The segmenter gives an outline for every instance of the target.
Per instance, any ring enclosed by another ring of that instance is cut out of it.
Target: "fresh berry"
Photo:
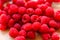
[[[28,31],[32,30],[32,24],[31,23],[27,23],[23,25],[22,28],[23,30]]]
[[[48,7],[45,11],[45,15],[47,16],[51,16],[50,17],[54,15],[54,11],[52,7]]]
[[[26,37],[26,31],[24,30],[20,30],[19,32],[19,36],[22,36]]]
[[[31,31],[30,31],[27,33],[27,37],[31,39],[34,39],[35,37],[35,32]]]
[[[18,36],[13,40],[26,40],[24,36]]]
[[[34,14],[39,15],[43,14],[42,13],[42,10],[39,8],[35,9],[35,10]]]
[[[44,0],[38,0],[38,2],[37,0],[38,4],[43,4],[44,2]]]
[[[18,33],[17,29],[13,28],[10,28],[9,33],[10,36],[14,38],[18,36]]]
[[[39,32],[44,33],[48,33],[49,32],[49,28],[47,24],[42,24],[39,30]]]
[[[18,11],[20,15],[25,14],[26,10],[26,8],[24,7],[19,7]]]
[[[22,17],[22,21],[23,23],[27,23],[30,22],[30,16],[28,14],[24,14]]]
[[[34,31],[38,31],[41,25],[39,22],[35,22],[32,24],[32,28]]]
[[[38,15],[32,15],[31,18],[31,22],[36,22],[38,17]]]

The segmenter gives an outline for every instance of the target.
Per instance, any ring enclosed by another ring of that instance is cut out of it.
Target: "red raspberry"
[[[45,4],[40,4],[42,5],[37,5],[37,7],[41,9],[43,11],[45,11],[48,6]]]
[[[52,34],[56,31],[55,30],[54,28],[50,28],[49,31],[50,34]]]
[[[46,1],[51,3],[55,1],[53,0],[46,0]]]
[[[54,0],[54,2],[60,2],[60,0]]]
[[[6,25],[8,21],[9,20],[7,15],[6,14],[2,14],[0,17],[0,23],[4,25]]]
[[[6,30],[7,26],[0,24],[0,30],[4,30],[2,31]]]
[[[38,0],[38,4],[43,4],[44,2],[44,0]]]
[[[53,3],[46,2],[45,4],[49,6],[53,5],[51,4]]]
[[[41,25],[39,22],[35,22],[32,24],[32,28],[34,31],[38,31]]]
[[[18,11],[20,15],[21,13],[21,15],[24,14],[26,12],[26,8],[24,7],[19,7]]]
[[[38,8],[36,9],[35,10],[34,14],[39,15],[40,15],[42,14],[42,10]]]
[[[21,25],[18,23],[17,22],[14,26],[14,29],[15,27],[18,31],[19,30],[21,29]]]
[[[25,0],[25,2],[32,1],[30,0]]]
[[[28,31],[32,30],[32,24],[31,23],[27,23],[23,25],[22,28],[23,29],[26,31]]]
[[[34,13],[34,9],[32,8],[28,8],[26,11],[27,14],[32,15]]]
[[[15,23],[16,22],[12,19],[10,19],[8,23],[8,27],[13,27]]]
[[[46,16],[50,16],[50,17],[54,15],[54,11],[52,7],[48,7],[45,11]]]
[[[41,23],[43,24],[47,23],[45,24],[49,23],[50,19],[50,18],[46,16],[42,16],[41,19]]]
[[[37,2],[35,1],[28,1],[26,5],[27,8],[34,8],[34,10],[37,6]]]
[[[25,23],[30,22],[30,16],[28,14],[24,14],[22,17],[22,22]]]
[[[31,31],[30,30],[27,34],[27,37],[33,39],[35,38],[35,32]]]
[[[38,22],[41,22],[41,17],[40,15],[37,19]]]
[[[17,13],[18,9],[18,6],[14,4],[11,4],[9,7],[8,13],[11,15],[11,14],[16,13]]]
[[[58,21],[60,21],[60,11],[56,11],[58,12],[54,13],[54,19]]]
[[[25,4],[24,0],[16,0],[15,4],[19,6],[24,6]]]
[[[14,4],[17,0],[12,0]]]
[[[20,32],[19,30],[19,36],[23,36],[26,37],[26,31],[25,30],[21,30]]]
[[[19,21],[21,19],[21,15],[19,14],[13,14],[12,18],[16,21]]]
[[[4,7],[4,9],[3,10],[7,12],[8,12],[8,7]]]
[[[59,36],[58,33],[54,33],[53,35],[52,33],[52,40],[59,40]]]
[[[49,26],[55,28],[57,28],[57,22],[53,20],[50,20],[49,22]]]
[[[0,9],[3,9],[3,4],[0,0]]]
[[[0,16],[2,14],[2,10],[0,10]]]
[[[24,36],[19,36],[14,39],[15,40],[26,40]]]
[[[38,17],[38,15],[32,15],[31,18],[31,22],[36,22]]]
[[[47,24],[42,24],[39,30],[39,32],[44,33],[48,33],[49,32],[49,28]]]
[[[17,29],[13,28],[10,28],[9,33],[10,36],[14,38],[18,36],[18,33]]]
[[[42,36],[43,40],[49,40],[50,38],[50,34],[42,34]]]

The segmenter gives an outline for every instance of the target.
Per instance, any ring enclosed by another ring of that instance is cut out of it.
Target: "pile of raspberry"
[[[54,9],[52,7],[52,3],[55,2],[60,2],[60,0],[39,0],[35,1],[31,0],[11,0],[12,3],[9,2],[11,1],[5,0],[0,0],[0,30],[4,31],[9,29],[9,35],[15,39],[13,40],[21,40],[32,39],[30,40],[34,39],[33,40],[36,38],[36,33],[37,33],[41,36],[43,40],[51,40],[49,39],[54,40],[59,40],[59,38],[60,38],[58,33],[56,33],[56,30],[60,29],[60,10],[56,11],[54,11]]]

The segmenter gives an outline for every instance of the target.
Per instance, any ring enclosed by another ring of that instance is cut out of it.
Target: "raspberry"
[[[38,4],[43,4],[44,2],[44,0],[38,0]]]
[[[14,3],[18,0],[12,0],[13,4]]]
[[[38,17],[38,15],[32,15],[31,18],[31,22],[36,22]]]
[[[49,26],[55,28],[57,28],[57,24],[56,21],[52,20],[49,21]]]
[[[24,14],[22,17],[22,22],[25,23],[30,22],[30,16],[28,14]]]
[[[10,15],[18,12],[18,6],[14,4],[11,4],[9,7],[8,13],[10,14]]]
[[[54,0],[45,0],[48,2],[52,3]]]
[[[42,24],[39,30],[39,32],[44,33],[48,33],[49,32],[49,28],[47,24]]]
[[[13,27],[15,23],[16,22],[12,19],[10,19],[8,23],[8,27]]]
[[[25,0],[25,2],[32,1],[30,0]]]
[[[25,4],[24,0],[16,0],[15,4],[18,6],[24,6]]]
[[[51,16],[49,17],[53,16],[54,12],[54,11],[52,7],[48,7],[45,11],[46,16]]]
[[[16,21],[19,21],[21,19],[21,15],[17,14],[13,14],[12,18]]]
[[[30,31],[27,33],[27,37],[31,39],[34,39],[35,37],[35,32],[31,31]]]
[[[41,17],[40,15],[37,19],[38,22],[41,22]]]
[[[3,10],[7,12],[8,12],[8,7],[4,7],[4,9]]]
[[[13,28],[10,28],[9,33],[10,36],[14,38],[18,36],[18,33],[17,29]]]
[[[38,8],[36,8],[34,14],[39,15],[43,14],[42,13],[42,10]]]
[[[34,10],[37,6],[37,2],[35,1],[28,1],[26,5],[27,8],[34,8]]]
[[[0,9],[3,9],[3,4],[0,0]]]
[[[0,16],[2,14],[2,10],[0,10]]]
[[[28,8],[26,11],[27,14],[32,15],[34,13],[34,9],[32,8]]]
[[[46,16],[42,16],[41,19],[41,23],[43,24],[47,23],[45,24],[49,23],[50,19],[50,18]]]
[[[7,15],[5,14],[1,14],[0,19],[0,23],[4,25],[6,25],[8,21],[9,20]]]
[[[26,31],[25,30],[21,30],[20,32],[19,30],[19,36],[23,36],[26,37]]]
[[[56,31],[55,30],[54,28],[50,28],[49,31],[50,34],[52,34]]]
[[[6,30],[7,26],[0,24],[0,30],[4,30],[2,31]]]
[[[21,15],[24,14],[26,12],[26,8],[24,7],[19,7],[18,11],[20,15],[21,13]]]
[[[18,31],[19,30],[21,29],[21,25],[18,23],[17,22],[14,26],[14,29],[15,27]]]
[[[58,21],[60,21],[60,11],[56,11],[58,12],[54,13],[54,19]]]
[[[31,23],[27,23],[23,25],[22,28],[23,29],[26,31],[28,31],[32,30],[32,24]]]
[[[59,40],[59,36],[58,33],[54,33],[53,35],[52,33],[52,40]]]
[[[45,4],[40,4],[42,5],[37,5],[37,7],[41,9],[43,11],[45,11],[48,6]]]
[[[18,36],[13,40],[26,40],[24,36]]]
[[[32,28],[34,31],[38,31],[41,25],[39,22],[35,22],[32,24]]]
[[[42,34],[42,36],[43,40],[49,40],[50,38],[50,34]]]
[[[46,2],[45,4],[49,6],[53,5],[51,4],[53,3]]]

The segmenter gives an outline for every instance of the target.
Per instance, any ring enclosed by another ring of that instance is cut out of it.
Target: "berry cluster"
[[[60,29],[60,10],[56,12],[54,10],[51,6],[53,2],[60,2],[60,0],[39,0],[35,1],[31,0],[10,0],[13,2],[11,3],[7,0],[0,0],[0,30],[4,30],[3,31],[7,29],[11,29],[9,31],[9,35],[14,38],[16,38],[13,40],[26,40],[26,38],[34,39],[36,36],[35,32],[36,34],[36,32],[40,34],[41,34],[41,35],[43,39],[44,40],[50,40],[48,39],[55,40],[59,40],[59,36],[58,33],[55,33],[57,29]],[[5,2],[6,4],[4,7]]]

